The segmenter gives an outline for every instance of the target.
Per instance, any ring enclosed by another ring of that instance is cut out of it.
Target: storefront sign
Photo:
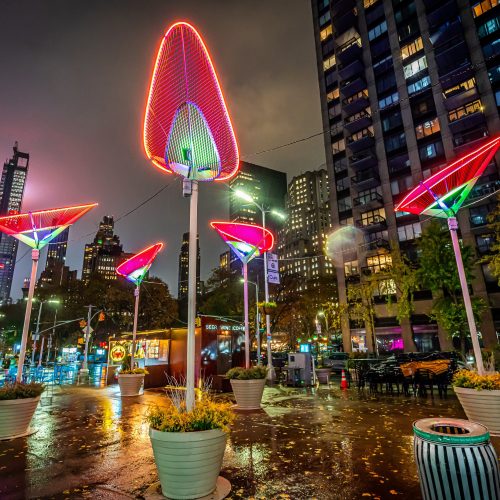
[[[242,325],[222,325],[210,324],[206,324],[205,327],[206,330],[209,331],[225,330],[228,331],[244,331],[244,326]]]
[[[111,348],[110,353],[110,359],[115,363],[122,362],[126,356],[126,352],[125,347],[119,344],[116,344]]]

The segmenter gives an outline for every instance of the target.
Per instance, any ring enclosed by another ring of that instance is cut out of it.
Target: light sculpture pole
[[[500,135],[483,143],[483,144],[467,154],[447,165],[430,177],[421,182],[402,199],[395,207],[395,211],[402,211],[420,215],[428,215],[447,219],[456,261],[458,272],[478,373],[483,375],[484,369],[477,331],[457,233],[458,225],[456,215],[473,187],[493,158],[500,146]]]
[[[250,368],[250,346],[248,304],[248,262],[254,258],[271,250],[274,244],[274,238],[271,232],[263,227],[249,224],[232,222],[212,222],[211,226],[218,232],[221,237],[235,253],[242,262],[243,266],[244,294],[244,314],[245,336],[245,364],[246,368]]]
[[[136,338],[138,318],[140,287],[143,280],[157,255],[162,249],[164,245],[160,242],[153,245],[141,251],[119,265],[116,269],[117,274],[124,277],[128,280],[135,284],[136,288],[134,290],[135,301],[133,327],[132,351],[131,358],[131,369],[134,370],[134,363],[136,347]]]
[[[190,198],[188,301],[187,366],[186,375],[186,408],[191,411],[195,403],[195,337],[196,291],[197,225],[198,181],[224,181],[236,174],[239,164],[239,155],[237,143],[215,70],[204,42],[195,29],[189,23],[179,22],[171,26],[162,39],[152,77],[145,114],[143,142],[146,154],[155,166],[165,172],[178,174],[183,177],[183,195]]]
[[[40,250],[73,223],[97,205],[97,203],[77,206],[37,211],[0,217],[0,231],[13,237],[23,242],[32,248],[32,266],[22,336],[16,378],[17,382],[21,382],[26,351],[26,347],[31,316],[31,312]]]

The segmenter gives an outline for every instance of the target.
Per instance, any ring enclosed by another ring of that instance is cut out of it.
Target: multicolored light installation
[[[274,245],[274,236],[269,230],[260,226],[242,223],[226,222],[211,222],[211,226],[217,231],[222,238],[235,252],[242,262],[248,262],[252,259],[272,249]]]
[[[187,22],[179,22],[170,27],[163,38],[157,57],[150,88],[144,123],[144,146],[147,155],[157,167],[167,172],[174,172],[184,177],[197,179],[202,181],[219,180],[227,180],[237,172],[239,164],[239,154],[236,139],[214,67],[206,47],[198,32]]]
[[[16,238],[34,249],[42,249],[52,240],[69,226],[93,208],[97,206],[97,203],[90,204],[22,213],[0,217],[0,231]]]
[[[395,207],[395,211],[403,211],[419,215],[428,215],[445,218],[455,215],[462,205],[475,184],[493,158],[500,146],[500,135],[480,145],[473,151],[456,160],[419,184],[404,197]]]
[[[119,265],[116,269],[117,273],[138,286],[142,283],[142,281],[149,270],[158,253],[162,250],[164,244],[160,242],[153,245],[141,251]]]

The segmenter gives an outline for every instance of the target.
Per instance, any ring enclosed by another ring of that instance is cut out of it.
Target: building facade
[[[29,165],[29,154],[21,152],[16,141],[13,150],[13,156],[4,163],[0,185],[0,215],[8,215],[21,212],[24,191]],[[18,240],[1,232],[0,237],[0,304],[4,304],[10,301],[11,289],[16,260],[18,244]]]
[[[441,0],[312,0],[312,4],[327,165],[331,180],[331,206],[333,227],[353,226],[358,229],[351,249],[342,253],[337,270],[340,300],[346,304],[349,284],[362,282],[368,276],[372,279],[391,263],[390,246],[398,246],[411,258],[415,258],[415,239],[419,237],[426,220],[406,213],[394,213],[394,206],[403,193],[436,171],[439,166],[463,154],[489,136],[499,133],[500,77],[500,7],[496,1]],[[416,309],[411,321],[398,323],[387,307],[383,295],[392,289],[387,286],[375,292],[376,311],[374,324],[356,328],[346,321],[343,330],[344,349],[349,350],[360,341],[370,348],[369,335],[384,347],[404,344],[405,350],[413,350],[413,340],[421,351],[436,347],[438,338],[442,350],[452,346],[446,334],[428,319],[432,296],[426,290],[417,294]],[[487,226],[486,215],[491,210],[494,197],[484,198],[499,188],[497,159],[487,169],[468,199],[477,202],[473,207],[462,209],[458,216],[463,241],[477,248],[478,255],[488,251],[493,237]],[[480,327],[485,346],[496,343],[500,317],[499,289],[485,267],[478,267],[472,288],[474,295],[485,299],[490,306]]]
[[[335,279],[335,269],[333,263],[325,254],[327,238],[332,226],[331,217],[328,172],[325,168],[317,171],[309,171],[293,178],[289,184],[285,204],[287,218],[279,232],[278,245],[278,253],[280,261],[280,275],[297,275],[304,278],[304,287],[313,286],[319,286],[322,278],[331,280]]]
[[[183,236],[179,258],[178,283],[178,299],[183,300],[187,299],[188,295],[189,260],[189,232],[185,232]],[[202,291],[202,283],[200,280],[200,255],[199,236],[197,236],[197,256],[196,281],[197,295],[201,297]]]
[[[117,280],[116,267],[132,255],[124,252],[118,235],[114,234],[114,220],[112,216],[105,216],[100,224],[93,242],[85,245],[83,265],[82,268],[82,279],[84,283],[88,283],[93,274],[97,274],[107,280]]]

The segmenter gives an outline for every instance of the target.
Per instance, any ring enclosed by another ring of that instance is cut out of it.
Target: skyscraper
[[[7,215],[22,211],[21,210],[24,191],[29,164],[29,153],[19,152],[17,140],[13,148],[13,157],[4,163],[0,185],[0,215]],[[0,235],[0,304],[3,304],[10,300],[10,296],[18,245],[18,241],[12,237],[2,233]]]
[[[325,256],[326,239],[331,229],[331,219],[328,175],[326,169],[316,171],[309,171],[294,177],[288,186],[288,193],[286,197],[286,206],[287,218],[279,232],[278,245],[278,253],[281,260],[280,271],[282,275],[297,275],[304,278],[304,288],[319,286],[322,278],[335,280],[335,269],[331,260]]]
[[[183,300],[187,298],[188,294],[189,257],[189,232],[185,232],[183,236],[179,258],[178,290],[178,299]],[[197,238],[197,258],[196,281],[197,294],[201,296],[202,290],[202,284],[200,280],[200,256],[199,235]]]
[[[107,280],[117,280],[116,266],[132,255],[124,252],[118,235],[114,234],[114,220],[112,216],[105,216],[100,224],[93,242],[85,245],[84,257],[82,269],[82,279],[85,283],[89,282],[91,275],[95,273]]]
[[[46,268],[55,263],[64,264],[66,260],[66,255],[68,243],[69,235],[69,231],[70,227],[68,227],[49,243],[47,253],[46,264]]]
[[[415,239],[421,235],[423,219],[407,213],[394,213],[394,204],[403,193],[431,174],[444,163],[464,153],[485,137],[499,132],[500,80],[500,7],[496,1],[434,0],[312,0],[313,15],[327,163],[331,185],[332,227],[355,226],[360,230],[353,249],[342,255],[337,271],[340,300],[346,303],[348,283],[362,282],[366,277],[382,279],[384,267],[390,264],[389,242],[415,259]],[[437,336],[443,350],[451,347],[449,338],[428,319],[432,296],[427,290],[416,293],[416,311],[412,318],[413,331],[408,321],[400,326],[386,306],[384,295],[394,288],[385,285],[377,291],[375,331],[378,343],[388,345],[383,339],[392,339],[394,345],[410,346],[413,340],[422,351],[437,346]],[[470,195],[470,200],[476,202],[471,208],[462,210],[458,215],[463,241],[476,247],[479,254],[489,251],[493,236],[487,226],[486,215],[492,208],[493,199],[484,197],[499,188],[498,157],[488,168]],[[474,295],[484,298],[490,306],[480,326],[485,346],[497,343],[496,330],[500,325],[493,317],[500,318],[499,288],[484,265],[476,270],[473,286]],[[354,339],[365,342],[370,328],[349,328],[346,322],[343,329],[344,348],[350,351]]]

